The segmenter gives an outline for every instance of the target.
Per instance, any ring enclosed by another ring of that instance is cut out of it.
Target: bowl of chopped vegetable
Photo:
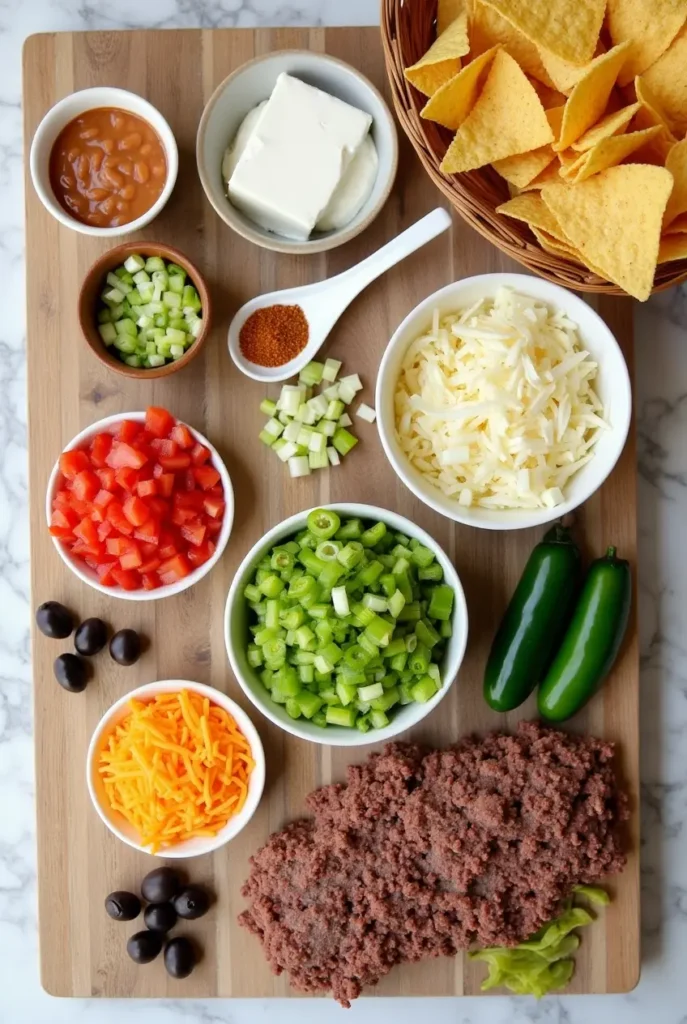
[[[203,435],[177,420],[164,408],[150,407],[146,411],[116,414],[96,422],[75,436],[56,461],[49,479],[46,496],[46,518],[55,548],[66,565],[79,579],[102,593],[127,600],[148,601],[175,595],[199,582],[221,558],[231,534],[234,512],[232,480],[218,452]]]
[[[233,672],[250,701],[269,719],[291,734],[313,742],[336,746],[354,746],[386,740],[416,725],[437,706],[455,680],[464,656],[468,632],[467,608],[460,579],[446,554],[429,535],[397,513],[370,505],[343,503],[297,513],[269,531],[246,556],[233,579],[225,610],[225,643]]]
[[[100,818],[115,836],[137,850],[172,860],[209,854],[233,839],[249,823],[261,799],[265,780],[265,756],[260,736],[246,712],[223,692],[202,684],[182,679],[150,682],[122,696],[105,712],[91,738],[86,761],[87,781],[91,801]],[[198,804],[196,785],[179,777],[174,761],[181,749],[181,758],[195,766],[196,782],[206,789],[205,800]],[[155,779],[144,795],[136,784],[136,772],[146,771],[146,761],[155,767]],[[210,762],[220,754],[223,766],[222,779]]]
[[[79,322],[86,341],[97,358],[108,367],[129,377],[144,379],[168,376],[188,365],[200,352],[211,327],[211,302],[207,287],[200,273],[184,254],[173,247],[154,242],[128,242],[113,248],[97,259],[88,272],[81,289],[78,305]]]
[[[622,454],[629,431],[632,401],[630,378],[622,350],[606,323],[585,301],[555,284],[530,276],[502,273],[463,279],[436,291],[409,313],[390,340],[381,362],[376,387],[376,409],[381,440],[389,461],[403,483],[427,505],[457,522],[485,529],[504,530],[539,527],[579,507],[601,487]]]

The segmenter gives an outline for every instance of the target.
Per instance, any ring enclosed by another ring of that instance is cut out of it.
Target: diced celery
[[[114,305],[122,302],[125,296],[124,292],[118,287],[114,287],[109,290],[102,293],[102,298],[106,303]]]
[[[185,279],[187,275],[183,267],[170,261],[170,263],[168,263],[166,268],[167,272],[170,277],[175,276],[179,276]]]
[[[170,349],[170,353],[171,357],[175,360],[181,358],[184,354],[185,349],[183,345],[171,344]]]
[[[309,475],[311,472],[307,456],[295,456],[288,459],[289,470],[292,478],[297,478]]]
[[[358,688],[358,698],[364,702],[368,702],[383,695],[384,689],[380,681],[372,684]]]
[[[338,421],[338,427],[346,427],[351,426],[353,422],[351,418],[347,413],[343,413]]]
[[[153,368],[158,367],[165,365],[166,361],[165,357],[160,354],[150,353],[147,358],[149,366]]]
[[[369,719],[370,723],[373,728],[385,728],[389,723],[389,719],[383,710],[373,709],[369,713]]]
[[[329,464],[327,457],[326,452],[317,452],[309,451],[308,458],[309,465],[311,470],[318,470],[327,468]]]
[[[434,680],[427,674],[411,687],[411,693],[414,700],[419,703],[425,703],[433,697],[436,693],[438,688]]]
[[[338,420],[344,411],[344,406],[342,402],[338,400],[333,400],[328,403],[328,407],[325,416],[326,419],[334,421]]]
[[[271,417],[275,416],[277,411],[277,406],[275,402],[268,398],[262,400],[260,407],[260,411],[265,415]]]
[[[306,384],[306,386],[311,386],[319,384],[322,379],[324,367],[322,363],[315,361],[310,361],[301,371],[299,378],[300,381]]]
[[[312,432],[308,443],[309,451],[317,453],[321,453],[325,455],[325,467],[328,463],[326,456],[326,439],[324,435],[316,432]]]
[[[332,447],[327,447],[326,452],[330,465],[335,466],[340,465],[340,457],[338,451]]]
[[[171,327],[166,327],[166,337],[172,345],[185,345],[186,338],[184,332],[175,329]]]
[[[162,302],[166,308],[176,310],[181,308],[181,299],[179,295],[171,291],[168,290],[163,292],[162,297]]]
[[[338,374],[342,364],[340,361],[330,358],[328,358],[325,363],[322,372],[322,380],[330,382],[334,382]]]
[[[351,386],[339,381],[339,397],[341,402],[346,405],[350,404],[355,398],[356,392]]]
[[[145,268],[148,273],[164,271],[165,267],[164,261],[159,257],[150,257],[146,259]]]
[[[341,726],[350,728],[355,725],[356,713],[355,709],[349,708],[329,706],[326,711],[326,718],[327,724]]]
[[[122,296],[126,296],[133,290],[132,286],[127,283],[115,274],[111,272],[107,274],[106,281],[113,290],[120,292]]]
[[[345,457],[358,442],[358,439],[344,428],[341,428],[337,430],[332,439],[332,445],[337,450],[340,455]]]
[[[145,266],[145,261],[139,254],[132,253],[124,262],[124,267],[126,271],[132,274],[142,271]]]
[[[169,291],[181,296],[184,290],[184,279],[181,275],[175,274],[169,276]],[[181,306],[181,300],[180,298],[179,306]]]
[[[141,365],[141,358],[137,355],[127,355],[124,360],[125,364],[131,367],[135,368],[139,368]]]
[[[139,290],[141,285],[146,285],[151,283],[151,279],[148,273],[142,268],[140,271],[134,274],[133,279],[134,283]]]
[[[117,332],[114,325],[111,323],[103,323],[99,325],[98,331],[103,341],[106,345],[110,345],[117,339]]]

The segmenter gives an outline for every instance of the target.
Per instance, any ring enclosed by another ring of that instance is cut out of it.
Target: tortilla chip
[[[517,187],[522,188],[530,184],[557,157],[551,145],[548,144],[532,151],[507,158],[493,163],[494,169],[506,180]],[[546,111],[546,117],[556,138],[559,132],[563,113],[563,106]]]
[[[581,263],[583,262],[580,254],[572,245],[561,241],[548,233],[530,224],[530,228],[544,251],[554,255],[569,259],[574,259]]]
[[[450,129],[457,130],[473,108],[489,72],[489,67],[499,47],[495,47],[473,60],[431,96],[421,113],[422,117],[439,123]]]
[[[526,192],[511,199],[497,208],[496,212],[527,223],[532,229],[536,227],[564,244],[571,245],[557,218],[546,205],[539,194],[531,192]],[[558,185],[547,187],[562,187]]]
[[[543,49],[540,49],[540,57],[545,68],[557,89],[566,95],[570,93],[574,87],[585,74],[591,62],[581,65],[566,61]],[[600,52],[604,52],[602,47]]]
[[[620,85],[626,85],[657,61],[667,49],[687,20],[687,5],[684,0],[607,0],[607,25],[614,45],[627,40],[631,40],[631,48],[619,78]]]
[[[560,138],[555,147],[558,151],[566,149],[598,121],[604,112],[629,46],[629,42],[621,45],[594,59],[590,64],[585,74],[572,91],[566,104]]]
[[[528,75],[529,80],[535,89],[545,110],[556,108],[554,107],[564,106],[567,98],[564,94],[555,89],[551,88],[536,78]]]
[[[617,165],[651,141],[661,130],[657,125],[644,130],[602,139],[590,150],[582,154],[575,163],[567,169],[565,177],[568,181],[576,184],[584,181],[593,175]]]
[[[672,132],[682,139],[687,131],[687,25],[685,25],[665,52],[643,75],[645,83],[657,100],[666,117]]]
[[[565,225],[566,235],[590,265],[599,268],[604,277],[613,282],[642,302],[651,294],[658,255],[662,219],[672,187],[672,176],[666,169],[642,164],[630,164],[610,168],[575,186],[563,184],[545,186],[541,193],[542,199],[556,220]]]
[[[499,44],[517,61],[526,73],[549,87],[553,87],[553,83],[546,72],[537,47],[507,20],[480,0],[474,0],[468,19],[471,56],[476,56]]]
[[[658,265],[683,259],[687,259],[687,236],[683,235],[670,235],[661,239],[658,257]]]
[[[658,125],[662,128],[661,133],[654,139],[651,148],[659,165],[664,165],[670,151],[677,141],[670,128],[667,118],[660,105],[659,101],[648,86],[644,78],[639,75],[635,80],[635,90],[637,99],[640,103],[640,108],[635,118],[635,128],[640,129]]]
[[[521,189],[522,192],[526,192],[540,190],[544,185],[552,183],[559,183],[561,179],[560,176],[560,166],[558,160],[550,164],[541,174],[526,186]]]
[[[528,39],[559,57],[576,64],[584,64],[592,58],[600,33],[607,0],[516,0],[487,0],[488,4],[519,29]]]
[[[666,227],[665,225],[663,230],[664,236],[668,236],[678,234],[687,234],[687,213],[679,215]]]
[[[460,71],[461,65],[460,58],[470,51],[467,32],[467,13],[463,11],[436,40],[428,52],[414,65],[405,69],[405,78],[421,92],[430,96]]]
[[[466,6],[463,0],[438,0],[437,13],[437,34],[440,35],[460,16],[466,13]]]
[[[674,177],[673,189],[666,208],[664,219],[664,228],[672,223],[679,215],[687,213],[687,138],[673,146],[668,155],[665,164],[666,168]]]
[[[485,85],[471,112],[460,127],[441,164],[441,170],[448,174],[475,169],[503,158],[530,151],[553,141],[554,136],[543,108],[535,91],[517,62],[503,50],[499,50],[493,59]]]
[[[623,133],[632,119],[642,107],[638,102],[624,107],[613,113],[608,114],[589,129],[576,141],[571,144],[571,148],[578,152],[585,152],[591,149],[603,139]]]

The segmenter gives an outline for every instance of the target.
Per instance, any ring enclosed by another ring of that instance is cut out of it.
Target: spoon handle
[[[354,267],[338,276],[338,282],[346,287],[349,302],[374,280],[397,263],[448,229],[452,222],[450,214],[444,208],[436,208]]]

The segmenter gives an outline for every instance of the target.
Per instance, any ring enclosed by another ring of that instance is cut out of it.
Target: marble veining
[[[150,1024],[258,1024],[266,1020],[295,1024],[323,1024],[344,1018],[338,1006],[320,1001],[109,1001],[52,999],[43,993],[38,981],[30,682],[25,363],[23,293],[24,271],[21,95],[21,47],[25,36],[40,31],[134,28],[224,27],[265,25],[374,24],[378,18],[378,0],[145,0],[0,0],[0,277],[6,297],[0,322],[0,785],[0,1017],[1,1024],[118,1024],[122,1021]],[[542,1001],[508,999],[362,1000],[348,1013],[362,1022],[392,1019],[398,1024],[414,1024],[426,1012],[439,1024],[600,1024],[611,1018],[625,1024],[685,1024],[687,1017],[687,646],[684,627],[687,592],[687,546],[683,540],[687,509],[687,288],[657,297],[636,312],[640,519],[640,629],[642,660],[642,858],[643,972],[639,988],[629,996],[556,998]]]

